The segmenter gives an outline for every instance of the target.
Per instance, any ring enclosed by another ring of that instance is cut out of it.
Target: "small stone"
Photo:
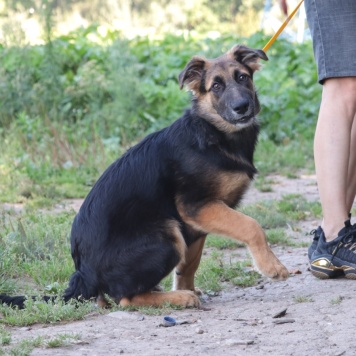
[[[32,329],[31,327],[22,327],[18,329],[21,331],[28,331]]]
[[[278,324],[293,323],[295,322],[295,319],[289,318],[285,318],[281,319],[273,320],[273,323]]]
[[[132,313],[121,311],[118,311],[110,313],[107,316],[115,318],[121,320],[130,320],[128,319],[135,320],[140,320],[138,321],[144,320],[144,317],[141,315],[136,313]]]
[[[250,345],[254,343],[254,340],[250,340],[232,339],[228,339],[223,343],[227,346],[245,345]]]
[[[290,270],[289,273],[293,275],[294,273],[294,275],[298,274],[302,274],[302,272],[298,269],[292,269],[294,270]]]
[[[198,327],[198,328],[195,329],[196,334],[203,334],[204,332],[204,330],[203,329]]]
[[[280,318],[286,315],[287,309],[286,307],[284,310],[283,308],[283,310],[279,312],[274,315],[273,314],[273,318]]]

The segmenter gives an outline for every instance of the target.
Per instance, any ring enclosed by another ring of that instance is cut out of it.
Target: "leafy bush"
[[[265,64],[263,69],[256,77],[256,85],[259,90],[262,108],[261,118],[262,124],[262,135],[267,137],[277,143],[287,143],[291,140],[301,136],[305,139],[311,139],[313,135],[318,111],[321,91],[321,87],[317,82],[317,74],[310,41],[303,44],[292,44],[284,40],[278,40],[271,48],[269,54],[270,60]]]
[[[139,38],[129,41],[118,38],[118,34],[109,32],[105,38],[98,34],[94,25],[86,30],[81,30],[66,36],[62,36],[43,46],[1,48],[0,53],[1,75],[3,79],[0,88],[0,125],[5,126],[14,121],[20,113],[53,121],[64,120],[74,124],[81,120],[95,122],[101,135],[119,137],[129,142],[149,131],[160,128],[180,116],[182,110],[188,103],[188,96],[178,89],[177,76],[191,56],[198,54],[210,57],[218,56],[237,43],[243,43],[260,49],[269,39],[261,34],[257,34],[248,39],[243,39],[225,35],[216,39],[168,35],[160,40],[151,40],[147,38]],[[295,137],[313,125],[320,96],[320,90],[317,83],[316,72],[310,43],[300,44],[292,44],[284,40],[277,40],[269,52],[270,61],[265,64],[263,70],[256,75],[256,85],[259,90],[263,110],[261,116],[265,135],[279,143]]]
[[[177,76],[193,55],[203,55],[210,58],[220,55],[237,43],[243,43],[255,48],[262,48],[269,38],[260,33],[245,39],[230,35],[213,38],[185,34],[180,36],[168,35],[160,39],[142,37],[129,40],[123,39],[117,32],[108,32],[104,37],[93,26],[55,39],[44,45],[21,47],[0,47],[0,137],[0,150],[5,153],[0,158],[0,171],[10,173],[0,178],[0,187],[4,187],[1,200],[18,201],[20,196],[42,196],[49,201],[58,198],[84,196],[88,189],[85,185],[92,183],[109,163],[131,144],[148,133],[168,125],[180,116],[189,103],[189,95],[178,87]],[[320,86],[317,81],[311,43],[293,44],[280,38],[267,53],[270,59],[259,73],[254,74],[262,107],[260,118],[262,128],[256,161],[261,173],[282,172],[286,167],[303,168],[312,160],[311,140],[314,129],[320,95]],[[10,186],[14,189],[4,189]]]
[[[3,48],[0,52],[1,73],[3,79],[0,92],[0,125],[5,126],[16,120],[19,114],[24,113],[30,117],[39,117],[43,120],[58,121],[64,120],[75,125],[78,121],[86,120],[89,125],[95,121],[101,135],[106,136],[125,136],[119,132],[134,121],[135,109],[139,108],[142,100],[138,87],[136,62],[135,57],[131,55],[125,40],[115,39],[115,33],[109,33],[107,38],[100,38],[96,31],[96,26],[66,36],[62,36],[43,46],[36,46],[20,48],[13,47]],[[90,34],[102,41],[100,45],[90,38]],[[129,129],[134,130],[135,125]]]

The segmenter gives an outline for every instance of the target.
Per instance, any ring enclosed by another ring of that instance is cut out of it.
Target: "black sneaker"
[[[310,235],[314,235],[313,240],[311,244],[308,249],[308,255],[309,261],[311,261],[311,257],[313,253],[316,249],[320,236],[323,231],[320,225],[317,229],[313,229],[310,233]]]
[[[351,226],[350,219],[345,222],[345,227],[338,232],[338,237],[331,241],[326,243],[324,232],[322,231],[319,238],[319,241],[315,250],[311,257],[312,260],[310,269],[314,276],[323,279],[333,278],[344,275],[347,278],[352,279],[356,279],[356,225]]]

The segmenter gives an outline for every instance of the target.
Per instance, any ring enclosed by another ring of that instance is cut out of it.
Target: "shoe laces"
[[[332,257],[334,257],[334,256],[341,247],[347,248],[349,250],[355,253],[356,251],[356,224],[352,225],[350,228],[340,240],[338,244],[332,253]]]
[[[310,231],[309,234],[309,235],[313,236],[313,244],[316,240],[316,243],[319,239],[320,235],[318,229],[314,229]]]
[[[309,234],[309,235],[313,236],[314,240],[318,239],[319,236],[317,236],[318,232],[318,230],[316,229],[314,229],[310,231]]]

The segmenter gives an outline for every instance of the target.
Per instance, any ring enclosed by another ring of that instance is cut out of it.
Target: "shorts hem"
[[[318,81],[321,85],[327,79],[335,78],[350,77],[356,77],[356,73],[353,71],[346,71],[344,72],[330,72],[326,74],[321,75],[318,77]]]

